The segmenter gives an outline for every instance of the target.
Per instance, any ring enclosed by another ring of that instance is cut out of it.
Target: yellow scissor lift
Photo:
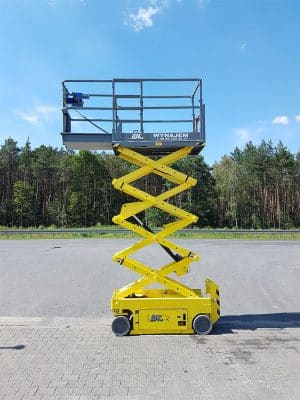
[[[179,277],[185,275],[189,270],[190,264],[200,258],[189,250],[169,240],[168,236],[198,221],[198,217],[175,206],[169,199],[196,185],[196,180],[170,167],[172,163],[191,154],[197,154],[204,146],[204,106],[202,102],[202,81],[197,79],[184,80],[178,79],[168,79],[167,82],[197,82],[191,96],[166,95],[164,96],[144,95],[145,82],[157,82],[161,85],[163,80],[146,79],[132,80],[112,80],[113,117],[112,144],[116,155],[138,167],[137,169],[113,181],[113,187],[138,200],[123,205],[120,214],[112,218],[113,222],[141,236],[141,240],[127,248],[116,253],[113,257],[114,261],[141,275],[139,279],[120,289],[115,290],[111,302],[111,307],[115,317],[112,324],[112,330],[118,336],[145,334],[209,334],[220,315],[219,287],[212,280],[206,279],[205,294],[198,288],[194,289],[168,276],[173,272]],[[146,121],[143,115],[145,109],[153,109],[143,105],[146,98],[191,98],[191,106],[170,106],[169,110],[192,109],[192,132],[188,132],[186,137],[172,133],[172,141],[162,134],[145,133],[143,126]],[[154,243],[159,245],[172,257],[172,262],[156,269],[132,258],[132,254]],[[165,225],[160,232],[154,232],[137,217],[151,207],[155,207],[173,216],[175,221]],[[120,118],[118,110],[132,111],[133,106],[120,106],[119,99],[139,99],[138,105],[140,130],[135,130],[131,137],[129,132],[124,132],[121,124],[132,120]],[[155,174],[170,182],[172,187],[159,195],[154,196],[134,186],[132,183],[151,174]],[[81,139],[65,129],[63,130],[64,142],[69,148],[79,148],[79,143],[94,142],[89,148],[95,148],[95,137]],[[137,96],[131,92],[131,95],[117,94],[117,84],[138,84],[140,91]],[[64,117],[74,108],[78,106],[70,101],[71,106],[64,106]],[[145,288],[153,283],[161,285],[161,289]],[[199,92],[199,106],[195,105],[195,96]],[[85,109],[80,103],[81,111]],[[70,96],[69,91],[65,96]]]

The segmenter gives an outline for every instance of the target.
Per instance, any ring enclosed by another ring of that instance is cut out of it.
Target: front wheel
[[[199,315],[196,316],[193,321],[192,326],[196,334],[201,335],[208,335],[211,331],[213,326],[208,316],[199,314]]]
[[[112,329],[113,333],[117,336],[127,336],[130,331],[131,327],[129,319],[125,316],[118,316],[113,320],[112,325]]]

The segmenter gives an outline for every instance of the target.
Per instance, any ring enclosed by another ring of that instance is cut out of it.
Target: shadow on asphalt
[[[0,350],[21,350],[25,348],[25,346],[23,345],[15,345],[17,346],[13,346],[1,347],[0,345]]]
[[[255,330],[261,328],[275,328],[279,329],[290,328],[300,328],[300,312],[293,312],[289,313],[281,313],[259,314],[255,314],[233,315],[222,316],[218,322],[213,330],[212,335],[218,335],[225,334],[234,333],[233,330]]]

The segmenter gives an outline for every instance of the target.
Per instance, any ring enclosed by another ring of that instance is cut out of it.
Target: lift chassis
[[[161,85],[163,80],[112,80],[112,121],[111,145],[116,155],[134,165],[136,169],[126,175],[113,180],[113,187],[137,200],[123,205],[120,213],[113,218],[113,222],[141,236],[141,240],[113,255],[113,261],[142,276],[134,282],[114,291],[111,301],[111,308],[115,317],[112,323],[112,330],[118,336],[148,334],[209,334],[220,316],[219,286],[210,279],[206,279],[204,294],[200,288],[192,288],[168,275],[174,273],[178,278],[189,272],[190,264],[200,259],[198,255],[168,239],[169,236],[193,223],[197,222],[198,217],[174,205],[170,199],[196,185],[197,180],[171,167],[173,163],[189,155],[199,153],[205,144],[204,106],[202,102],[202,81],[191,79],[185,80],[168,78],[167,82],[196,82],[196,86],[190,96],[184,95],[144,95],[144,82],[157,82]],[[83,111],[96,108],[83,106],[83,99],[87,99],[94,95],[85,93],[70,93],[63,82],[64,96],[64,143],[70,148],[101,148],[101,143],[110,141],[102,135],[89,137],[87,133],[76,136],[71,129],[71,120],[77,121],[69,115],[70,111],[79,108]],[[155,243],[163,248],[171,258],[171,262],[158,268],[153,267],[133,258],[133,253]],[[159,232],[155,232],[139,218],[152,206],[172,216],[173,222],[165,224]],[[132,183],[151,174],[156,174],[168,182],[166,191],[155,196],[137,187]],[[191,123],[191,128],[185,132],[155,133],[143,130],[145,123],[158,123],[162,124]],[[189,105],[151,106],[144,106],[145,99],[179,99],[191,101]],[[160,109],[172,111],[172,118],[167,120],[145,119],[144,114],[145,109]],[[119,83],[138,85],[139,93],[135,93],[131,88],[128,94],[124,94],[124,90],[118,93],[116,88]],[[192,111],[192,118],[183,117],[174,119],[174,109],[176,113],[188,110]],[[124,131],[123,124],[138,123],[138,129],[134,129],[132,133]],[[93,124],[109,120],[82,116],[83,120]],[[120,99],[138,100],[138,106],[119,104]],[[131,117],[119,117],[120,110],[129,112]],[[139,111],[139,118],[132,118],[132,111]],[[153,284],[159,284],[161,288],[146,288]],[[96,94],[96,98],[107,95]],[[199,98],[197,105],[196,98],[198,92]],[[76,81],[80,82],[95,82],[93,81]]]

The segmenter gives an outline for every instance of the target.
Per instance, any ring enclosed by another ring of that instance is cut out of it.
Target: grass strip
[[[271,233],[232,233],[227,231],[223,233],[195,233],[191,232],[186,233],[184,232],[171,235],[172,238],[187,239],[208,239],[253,240],[300,240],[300,233]],[[33,234],[19,234],[21,233],[7,234],[1,233],[0,229],[0,240],[30,240],[34,239],[38,240],[43,239],[109,239],[136,238],[140,237],[131,232],[117,233],[105,233],[99,234],[91,232],[92,233],[41,233],[37,232]]]

